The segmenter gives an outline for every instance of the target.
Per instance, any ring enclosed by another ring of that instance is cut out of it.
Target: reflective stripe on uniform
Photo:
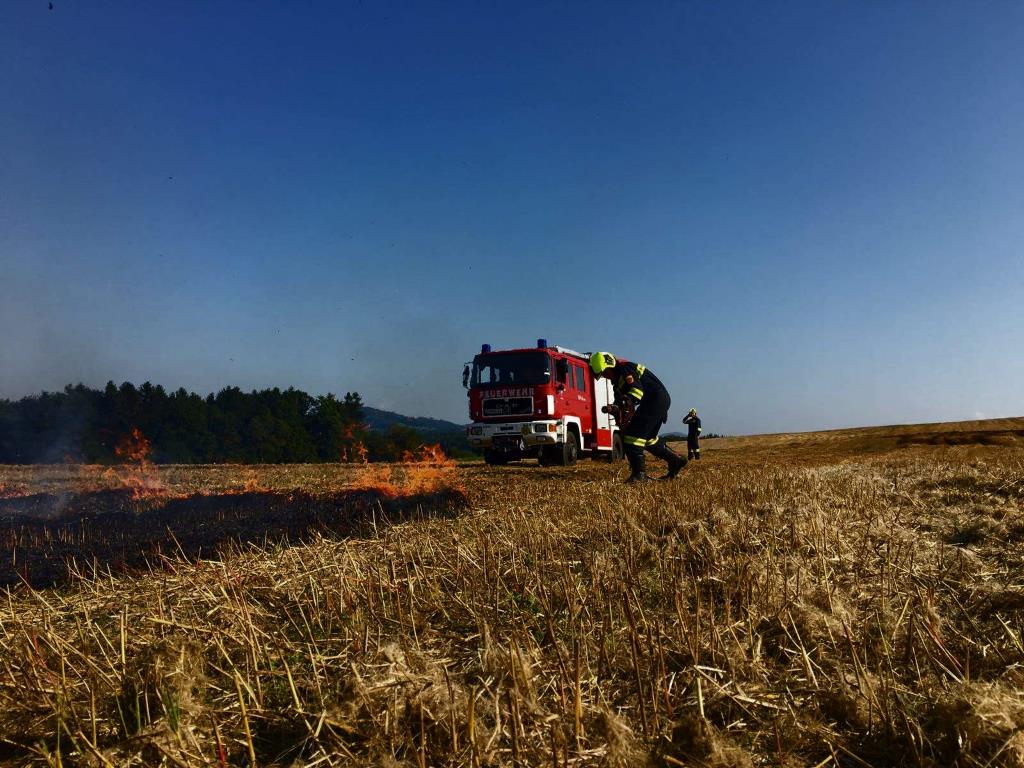
[[[638,364],[636,366],[638,378],[642,377],[646,371],[646,367],[644,365]]]
[[[656,437],[652,439],[646,439],[638,437],[624,436],[623,439],[626,444],[633,445],[640,447],[655,447],[659,442],[661,437]]]
[[[638,400],[642,399],[643,395],[644,394],[642,390],[636,387],[633,387],[628,390],[626,394]]]

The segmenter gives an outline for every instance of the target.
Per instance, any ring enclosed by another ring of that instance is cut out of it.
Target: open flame
[[[26,494],[26,490],[12,486],[6,485],[4,483],[0,483],[0,499],[5,498],[15,498]]]
[[[250,469],[246,472],[246,476],[243,483],[241,490],[242,493],[253,493],[265,490],[263,486],[260,482],[256,472]]]
[[[354,437],[354,429],[348,428],[344,437],[352,443],[342,451],[342,460],[360,464],[354,479],[346,486],[349,490],[372,491],[390,499],[402,497],[435,493],[447,490],[463,490],[457,474],[457,466],[455,461],[447,457],[440,445],[423,446],[416,452],[405,452],[399,464],[381,463],[371,464],[368,460],[368,452],[364,444]]]
[[[137,427],[133,427],[130,433],[122,437],[115,448],[115,453],[122,462],[119,466],[110,468],[104,476],[118,481],[130,491],[133,499],[144,499],[164,496],[168,493],[160,478],[157,468],[147,457],[151,449],[151,443]]]
[[[362,465],[353,481],[346,487],[351,490],[375,492],[389,499],[394,499],[404,494],[392,471],[392,467],[388,464],[367,464]]]
[[[149,463],[146,458],[151,449],[151,443],[141,432],[138,427],[133,427],[129,435],[122,437],[115,449],[116,455],[124,461],[129,462],[134,462],[145,465]]]
[[[405,471],[405,486],[409,494],[428,494],[448,489],[455,490],[463,490],[458,474],[456,462],[447,456],[439,444],[420,447],[418,455],[407,451],[402,458]]]
[[[364,425],[360,424],[349,424],[344,429],[342,436],[342,444],[340,458],[340,463],[360,463],[364,464],[368,462],[368,450],[361,440],[356,435],[356,429],[360,430],[364,429]]]
[[[437,494],[464,493],[464,486],[455,461],[447,456],[439,444],[421,446],[414,451],[406,451],[399,462],[370,463],[368,448],[357,436],[361,425],[351,425],[346,429],[340,459],[353,466],[347,477],[329,482],[335,490],[376,493],[383,498],[392,500]],[[165,485],[156,464],[150,460],[152,445],[139,428],[135,427],[117,442],[115,453],[120,462],[103,470],[100,466],[74,463],[79,469],[78,485],[86,492],[105,492],[115,488],[123,489],[132,500],[166,500],[186,497],[188,493]],[[230,472],[227,487],[213,490],[207,488],[193,489],[192,494],[205,495],[237,495],[263,492],[269,490],[264,478],[253,468],[238,465]],[[16,484],[0,482],[0,500],[26,495],[28,490]]]

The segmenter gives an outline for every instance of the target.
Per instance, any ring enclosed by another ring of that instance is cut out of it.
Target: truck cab
[[[567,348],[548,345],[546,339],[538,339],[536,347],[494,351],[487,343],[464,369],[462,382],[468,391],[471,424],[465,429],[470,447],[483,449],[487,464],[501,464],[526,458],[537,458],[541,464],[573,464],[581,454],[618,460],[622,455],[622,444],[615,421],[601,409],[614,401],[610,382],[592,376],[586,355]]]

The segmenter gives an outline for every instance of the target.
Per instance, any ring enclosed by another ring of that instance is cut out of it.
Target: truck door
[[[579,418],[583,441],[582,449],[593,449],[593,419],[592,396],[593,380],[583,362],[562,358],[556,363],[557,397],[556,401],[559,415]]]
[[[570,369],[573,380],[573,415],[580,417],[584,441],[584,447],[594,447],[592,443],[594,434],[593,411],[592,404],[593,394],[592,390],[593,382],[588,369],[581,363],[571,362]]]
[[[556,387],[555,402],[555,412],[560,416],[573,415],[571,401],[573,377],[569,361],[563,358],[556,358],[554,367]]]

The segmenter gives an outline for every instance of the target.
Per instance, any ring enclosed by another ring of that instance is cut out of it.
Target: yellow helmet
[[[613,368],[616,364],[616,359],[612,354],[605,352],[595,352],[590,356],[589,363],[591,369],[595,376],[598,376],[609,368]]]
[[[695,408],[691,408],[689,412],[689,415],[697,416],[697,412]]]

